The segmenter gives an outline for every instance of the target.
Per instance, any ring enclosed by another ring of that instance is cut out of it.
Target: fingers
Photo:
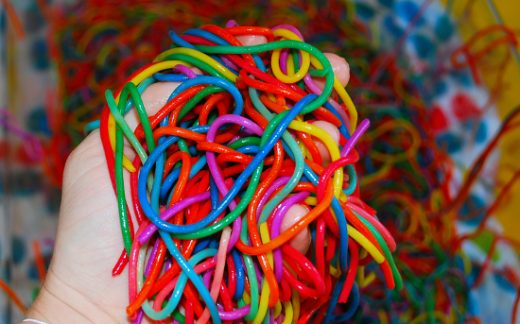
[[[343,87],[344,87],[348,84],[350,77],[350,68],[348,63],[345,58],[333,53],[325,53],[325,55],[331,64],[333,69],[333,73]]]
[[[319,120],[312,122],[312,124],[322,129],[328,133],[336,144],[339,144],[340,136],[340,132],[336,126],[326,121]],[[319,152],[322,159],[322,165],[327,166],[331,161],[331,157],[329,152],[325,144],[316,138],[313,140],[318,149]]]
[[[346,59],[333,53],[323,53],[327,58],[331,64],[333,72],[335,77],[343,87],[346,87],[350,79],[350,67]],[[316,86],[322,90],[324,89],[325,81],[323,78],[316,78],[315,81]]]
[[[246,36],[237,36],[236,38],[241,42],[243,46],[250,46],[259,45],[267,43],[267,39],[265,36],[259,35],[248,35]]]
[[[157,113],[166,103],[171,94],[181,83],[176,82],[159,82],[151,85],[140,95],[143,102],[147,115],[151,116]],[[132,108],[124,117],[131,131],[134,132],[137,127],[141,123],[136,109]],[[131,161],[136,157],[136,151],[125,137],[124,142],[123,151],[125,156]]]
[[[65,166],[63,183],[64,195],[66,199],[69,193],[77,194],[75,187],[79,186],[89,189],[89,186],[85,187],[82,183],[85,181],[90,182],[89,178],[98,178],[97,173],[103,174],[98,180],[104,180],[105,185],[110,186],[108,171],[106,167],[106,161],[98,129],[87,136],[78,147],[75,148],[68,158]],[[148,115],[152,115],[162,108],[171,94],[179,84],[174,82],[162,82],[150,85],[142,94],[142,99]],[[130,128],[134,131],[139,123],[137,112],[133,109],[124,117]],[[135,153],[126,140],[124,150],[126,156],[131,160],[135,157]]]
[[[151,85],[143,92],[141,97],[148,115],[150,116],[155,114],[166,104],[167,100],[171,94],[181,83],[175,82],[159,82]],[[125,117],[126,120],[131,129],[134,130],[140,124],[136,110],[132,109]]]
[[[309,213],[309,209],[305,206],[300,204],[295,204],[289,208],[282,222],[281,227],[281,233],[287,230]],[[304,254],[306,253],[309,247],[311,242],[311,238],[310,233],[308,227],[306,227],[301,231],[290,241],[290,245],[297,250]]]

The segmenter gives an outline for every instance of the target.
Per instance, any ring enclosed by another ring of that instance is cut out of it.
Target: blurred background
[[[38,0],[1,0],[0,14],[0,277],[21,299],[19,303],[28,307],[38,292],[52,254],[60,200],[60,188],[64,163],[69,153],[85,136],[88,123],[98,118],[104,103],[103,90],[118,88],[131,73],[171,46],[168,30],[179,31],[209,23],[223,25],[231,18],[240,24],[272,26],[282,23],[292,24],[302,31],[306,41],[325,51],[335,52],[346,58],[351,68],[351,81],[347,87],[362,117],[372,120],[371,130],[360,144],[362,159],[359,172],[362,197],[375,208],[398,242],[397,259],[406,284],[402,292],[391,292],[369,278],[359,278],[363,300],[354,321],[395,322],[444,322],[481,321],[485,323],[510,323],[518,303],[520,283],[519,253],[520,249],[520,185],[516,185],[520,167],[520,132],[516,129],[519,119],[504,128],[502,124],[520,103],[520,58],[518,42],[520,34],[520,2],[505,0],[459,0],[237,1],[194,1]],[[22,318],[20,308],[9,294],[0,293],[0,323],[12,323]]]

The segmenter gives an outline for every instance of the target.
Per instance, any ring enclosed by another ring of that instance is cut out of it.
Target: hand
[[[112,268],[123,250],[123,244],[120,229],[116,199],[110,179],[98,129],[89,135],[72,153],[67,160],[64,174],[62,198],[59,221],[54,253],[45,282],[37,299],[29,311],[27,317],[50,323],[70,323],[75,320],[80,322],[111,323],[127,322],[125,309],[128,302],[126,270],[117,277],[112,277]],[[163,106],[169,95],[177,85],[173,83],[163,83],[150,86],[143,94],[143,100],[149,113],[153,113]],[[133,111],[127,115],[127,121],[133,129],[137,124],[137,117]]]

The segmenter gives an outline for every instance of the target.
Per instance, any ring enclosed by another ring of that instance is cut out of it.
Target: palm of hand
[[[46,281],[40,295],[27,315],[54,323],[70,322],[71,317],[99,323],[126,322],[125,309],[128,303],[127,277],[126,271],[116,277],[112,277],[112,268],[123,250],[123,244],[119,223],[116,197],[112,186],[100,137],[98,130],[88,136],[73,152],[67,160],[64,177],[62,202],[60,210],[60,218],[54,254]],[[143,93],[142,98],[148,113],[152,114],[165,104],[166,100],[177,85],[176,83],[157,83],[152,85]],[[137,124],[137,117],[134,111],[125,118],[133,130]]]
[[[124,310],[128,302],[126,275],[112,277],[112,267],[117,260],[123,248],[117,215],[117,206],[114,191],[111,184],[99,135],[97,131],[88,136],[69,158],[64,175],[63,193],[56,247],[48,278],[49,283],[44,287],[56,296],[66,296],[62,291],[52,291],[56,286],[71,290],[70,295],[78,294],[86,300],[80,300],[81,304],[92,302],[94,310],[97,307],[101,314],[82,314],[90,318],[98,318],[103,315],[119,321],[125,317]],[[74,305],[75,309],[82,309],[83,305]],[[74,299],[63,302],[75,304]]]

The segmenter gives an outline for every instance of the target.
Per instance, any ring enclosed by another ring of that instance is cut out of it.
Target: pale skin
[[[94,131],[78,146],[68,158],[65,169],[62,200],[56,241],[54,253],[46,279],[39,295],[26,316],[50,323],[71,323],[74,319],[80,322],[111,323],[127,322],[125,310],[128,303],[126,270],[117,277],[112,277],[112,269],[123,248],[115,196],[106,164],[105,156],[98,131]],[[151,85],[142,96],[148,112],[152,113],[158,110],[164,103],[176,84],[172,83]],[[136,115],[130,114],[126,121],[134,128],[137,124]]]
[[[128,303],[128,286],[126,269],[120,276],[112,277],[112,268],[123,250],[116,199],[106,164],[105,157],[98,129],[86,137],[84,141],[72,152],[67,161],[64,174],[63,191],[57,235],[54,253],[44,284],[39,295],[25,316],[49,323],[123,323],[128,321],[125,310]],[[158,111],[178,84],[174,83],[158,83],[150,86],[142,95],[148,113],[152,114]],[[306,229],[290,244],[302,252],[308,249],[310,237]],[[303,216],[300,205],[288,212],[284,220],[284,228]],[[137,117],[135,113],[130,113],[126,120],[132,129],[137,126]],[[344,74],[348,66],[338,68]],[[343,62],[331,60],[334,66]]]

